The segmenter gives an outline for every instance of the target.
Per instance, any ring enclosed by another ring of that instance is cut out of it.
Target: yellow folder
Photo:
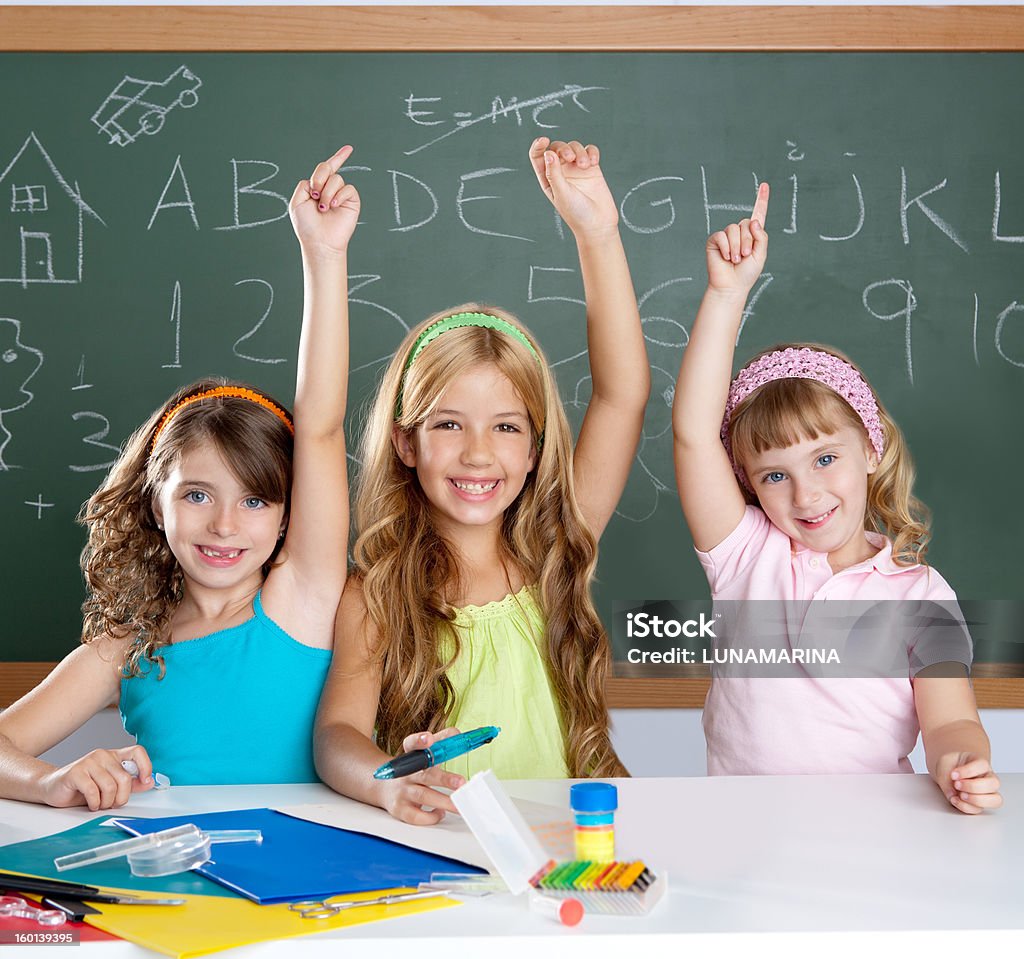
[[[460,903],[441,897],[347,909],[327,919],[304,918],[284,904],[259,905],[247,899],[218,896],[183,895],[187,902],[182,906],[142,906],[101,904],[102,914],[88,916],[86,921],[95,927],[163,954],[181,959],[266,940],[292,937],[444,908]],[[362,893],[331,898],[331,902],[358,901],[413,890],[406,888]]]

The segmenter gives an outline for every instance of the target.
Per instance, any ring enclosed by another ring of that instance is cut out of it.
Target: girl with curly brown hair
[[[176,784],[316,781],[310,742],[316,705],[330,661],[335,613],[344,584],[348,503],[343,424],[348,368],[347,247],[359,216],[359,195],[335,172],[352,151],[346,146],[297,185],[289,206],[306,280],[294,417],[276,400],[244,384],[209,378],[180,389],[135,432],[101,486],[80,511],[89,537],[81,559],[87,587],[82,643],[35,689],[0,715],[0,796],[63,806],[87,804],[92,810],[122,806],[133,793],[153,788],[155,768]],[[137,745],[117,749],[97,749],[59,769],[37,758],[106,706],[116,704]]]

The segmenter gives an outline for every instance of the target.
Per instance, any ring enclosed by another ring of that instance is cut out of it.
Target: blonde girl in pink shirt
[[[710,236],[706,249],[709,282],[684,352],[673,407],[674,454],[679,494],[690,531],[716,600],[870,600],[956,601],[952,589],[924,560],[929,531],[927,510],[912,496],[913,470],[902,435],[858,369],[834,349],[808,344],[782,345],[757,356],[731,381],[733,353],[748,293],[764,267],[769,240],[764,228],[770,189],[762,183],[751,217]],[[907,758],[921,730],[930,774],[950,804],[970,815],[1000,806],[999,781],[991,768],[989,742],[981,724],[967,673],[951,676],[947,669],[926,669],[898,678],[768,680],[735,678],[714,680],[704,710],[709,774],[912,772]]]

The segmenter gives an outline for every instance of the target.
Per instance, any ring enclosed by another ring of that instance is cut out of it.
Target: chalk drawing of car
[[[202,84],[202,80],[183,65],[163,81],[148,81],[126,76],[108,96],[92,118],[99,130],[108,136],[110,144],[127,146],[143,133],[150,135],[158,133],[164,124],[166,114],[175,107],[192,108],[199,102],[197,91]]]

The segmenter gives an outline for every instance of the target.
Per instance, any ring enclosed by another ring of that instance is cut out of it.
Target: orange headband
[[[275,414],[294,436],[294,427],[286,412],[271,400],[256,391],[243,387],[219,386],[205,391],[187,396],[166,412],[154,432],[150,449],[151,456],[162,432],[175,415],[188,406],[203,399],[221,397],[232,397],[244,399],[255,403]]]

